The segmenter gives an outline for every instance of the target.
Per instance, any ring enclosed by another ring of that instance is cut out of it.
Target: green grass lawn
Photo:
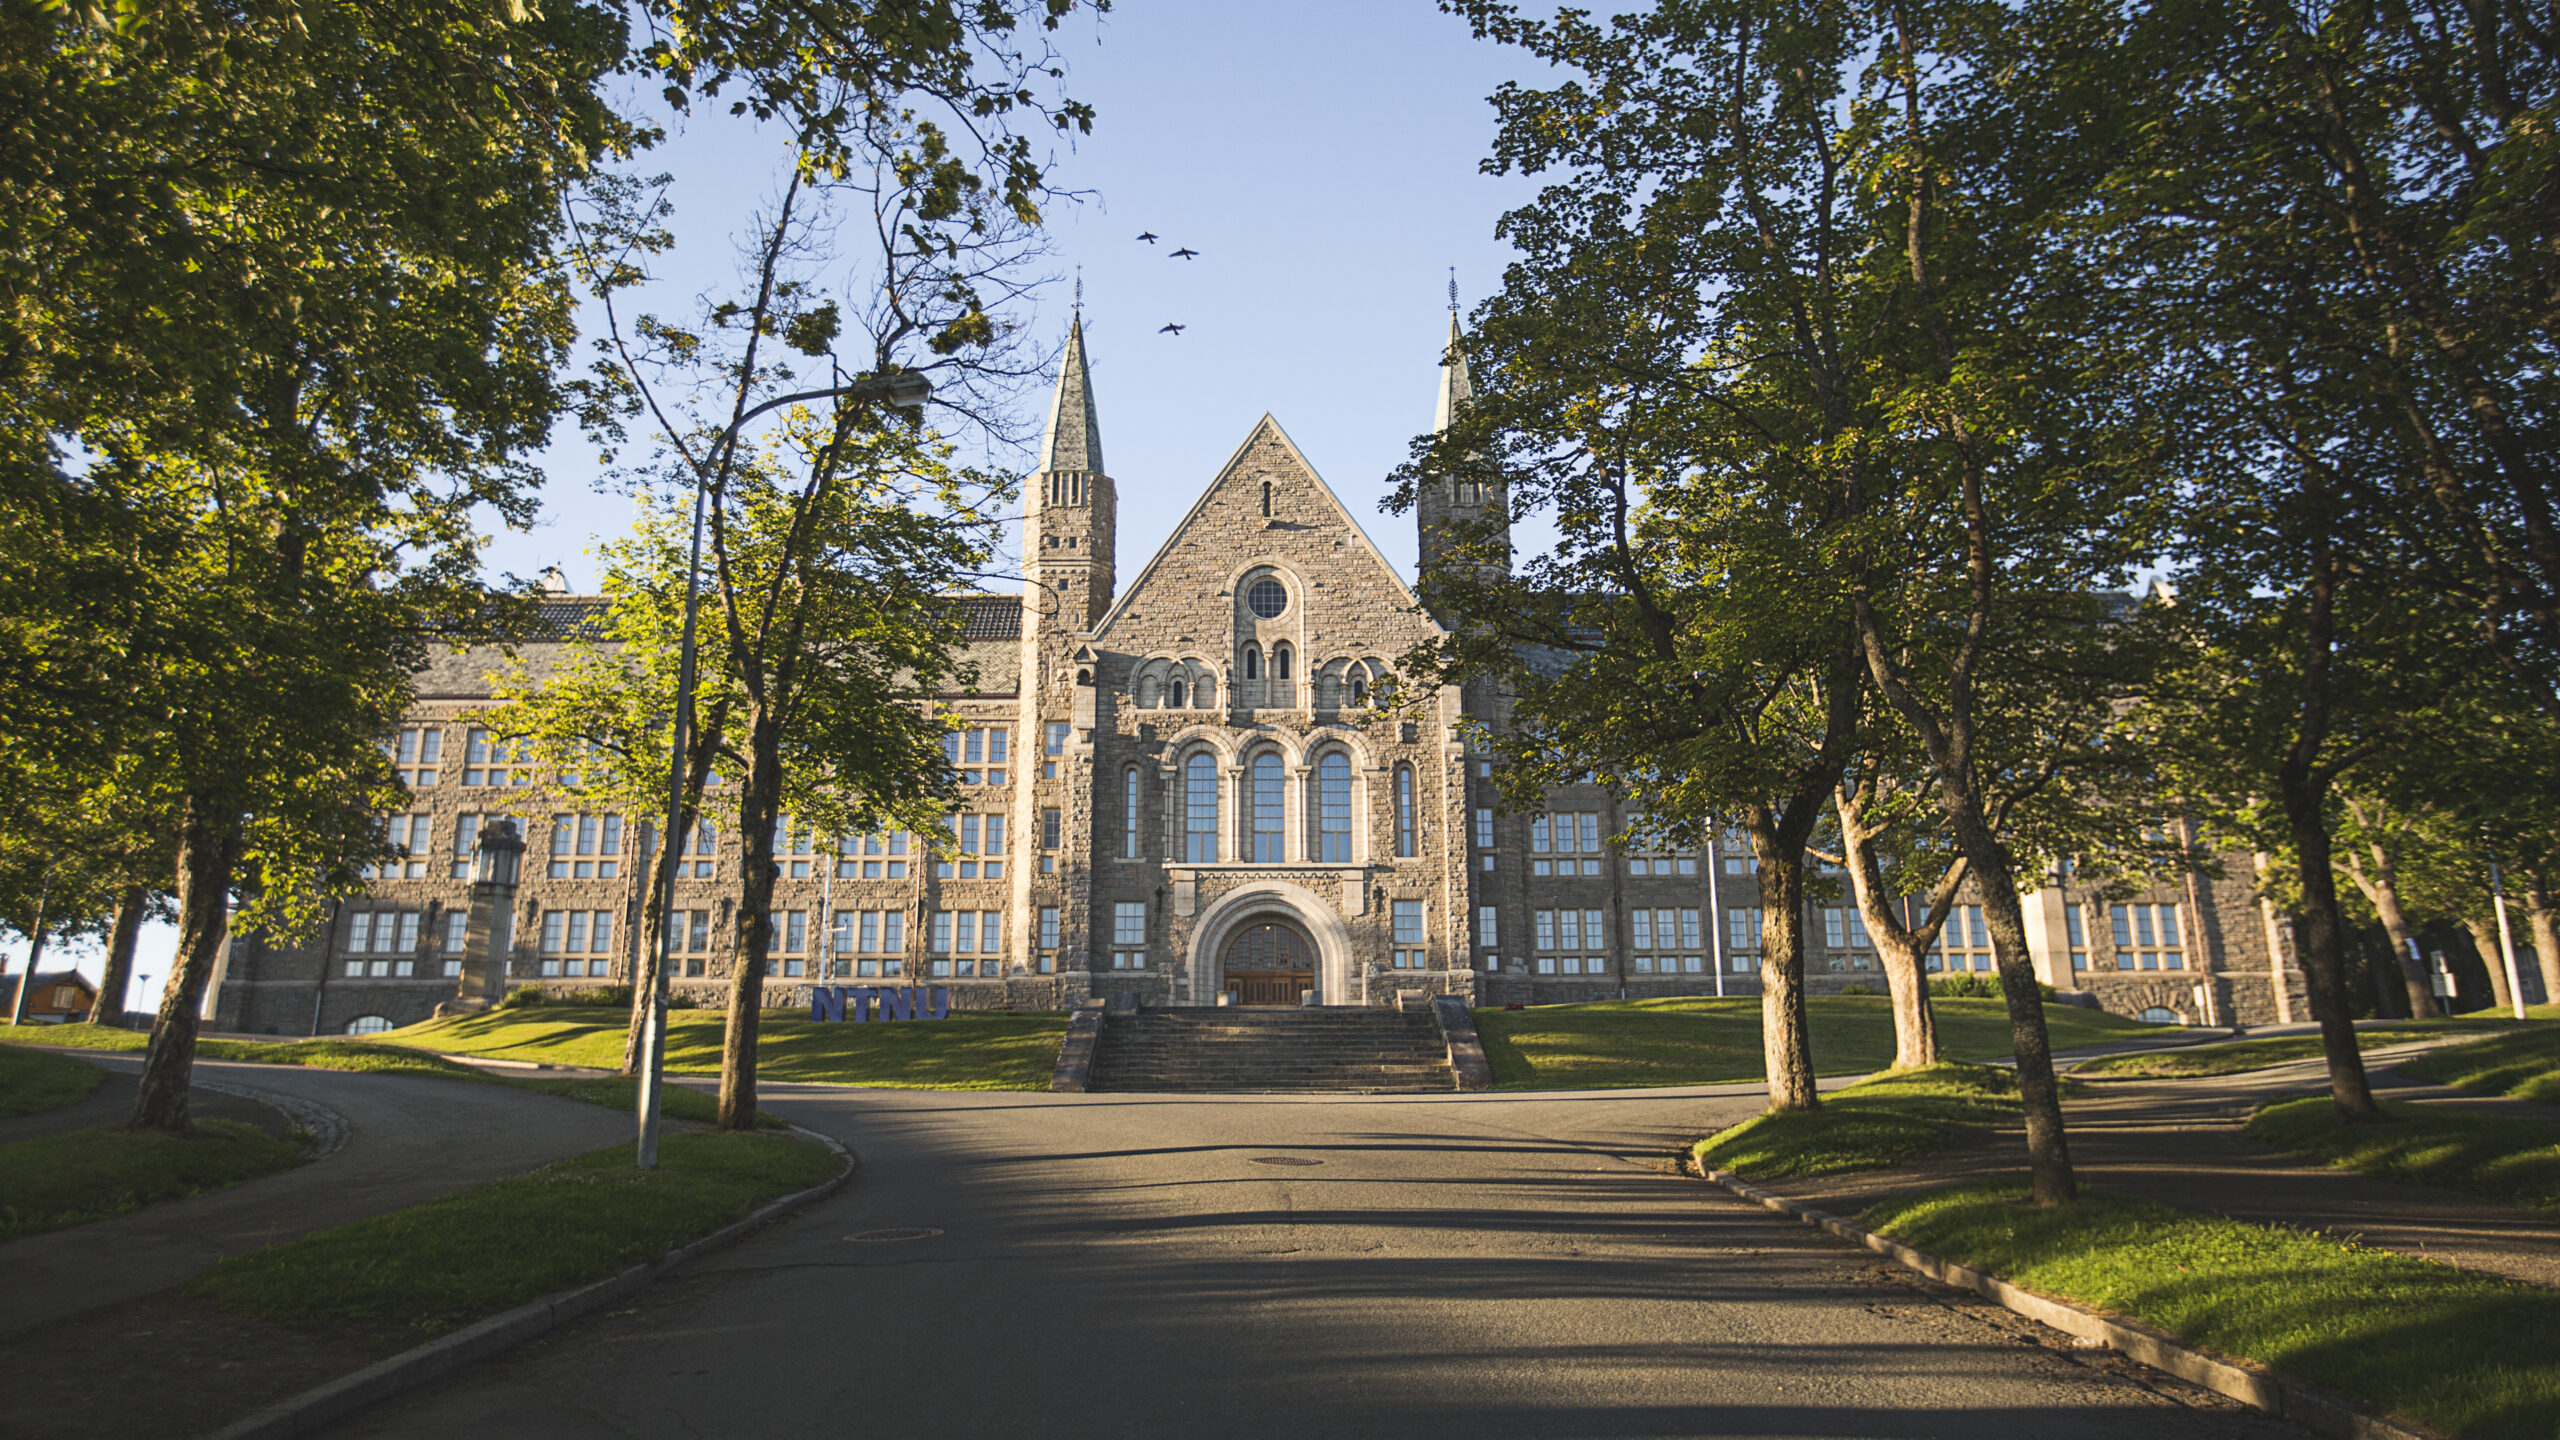
[[[2402,1063],[2401,1072],[2415,1078],[2482,1093],[2560,1104],[2560,1023],[2511,1028],[2506,1033],[2438,1050]],[[2535,1015],[2551,1011],[2555,1007],[2536,1007]]]
[[[636,1107],[636,1080],[616,1077],[525,1077],[498,1075],[441,1057],[431,1050],[367,1040],[333,1038],[281,1041],[248,1041],[204,1037],[197,1042],[200,1059],[304,1066],[345,1071],[418,1075],[473,1083],[494,1084],[551,1094],[632,1113]],[[115,1051],[140,1051],[147,1043],[147,1034],[84,1024],[28,1027],[31,1043],[40,1033],[41,1043]],[[664,1088],[661,1113],[678,1120],[708,1125],[717,1120],[716,1098],[678,1085]],[[769,1127],[783,1123],[776,1117],[759,1111],[760,1123]],[[619,1065],[618,1048],[611,1064]]]
[[[1478,1009],[1475,1016],[1497,1089],[1602,1088],[1756,1081],[1764,1077],[1759,999],[1672,998],[1534,1007],[1517,1011]],[[1862,1074],[1890,1066],[1895,1051],[1890,1000],[1882,996],[1810,997],[1811,1051],[1820,1075]],[[2012,1052],[2005,1006],[1999,1000],[1941,998],[1933,1000],[1943,1059],[1980,1062]],[[2167,1028],[2075,1006],[2048,1005],[2044,1014],[2056,1050],[2160,1032]]]
[[[2317,1033],[2244,1040],[2150,1053],[2110,1056],[2082,1063],[2073,1073],[2090,1078],[2183,1078],[2227,1075],[2300,1060],[2320,1058],[2325,1053]],[[2363,1050],[2496,1028],[2513,1022],[2464,1017],[2396,1023],[2357,1030],[2359,1045]]]
[[[88,1098],[104,1080],[107,1073],[98,1066],[74,1057],[0,1044],[0,1118],[26,1115],[60,1108]]]
[[[207,1120],[190,1135],[172,1136],[105,1126],[0,1143],[0,1240],[61,1228],[131,1211],[151,1203],[219,1189],[297,1164],[299,1147],[246,1124]]]
[[[1750,1180],[1799,1179],[1903,1164],[1935,1153],[2019,1109],[2013,1072],[1986,1066],[1946,1064],[1926,1069],[1895,1071],[1827,1095],[1816,1110],[1766,1113],[1698,1142],[1693,1151],[1703,1169],[1724,1170]]]
[[[2352,1126],[2342,1122],[2333,1102],[2325,1095],[2275,1103],[2262,1109],[2246,1126],[2250,1136],[2326,1165],[2455,1191],[2501,1202],[2545,1210],[2560,1210],[2560,1125],[2544,1120],[2475,1113],[2436,1106],[2384,1102],[2390,1123]]]
[[[870,1023],[812,1022],[798,1011],[767,1010],[760,1025],[758,1073],[761,1079],[920,1089],[1048,1090],[1067,1022],[1064,1014],[954,1011],[947,1020]],[[428,1022],[379,1037],[393,1044],[449,1053],[558,1065],[615,1068],[620,1064],[628,1013],[618,1008],[545,1005]],[[665,1059],[673,1073],[714,1074],[719,1068],[724,1018],[718,1011],[671,1011]]]
[[[2101,1193],[2089,1193],[2073,1205],[2040,1210],[2022,1204],[2023,1190],[1979,1185],[1893,1197],[1863,1216],[1868,1227],[2040,1293],[2127,1315],[2223,1355],[2253,1361],[2466,1440],[2546,1440],[2560,1429],[2560,1292],[2508,1282],[2301,1231],[2240,1223]]]
[[[660,1169],[638,1171],[627,1145],[607,1147],[522,1175],[476,1186],[428,1203],[223,1260],[181,1288],[227,1308],[294,1327],[399,1326],[432,1336],[565,1288],[607,1277],[738,1221],[767,1201],[821,1182],[841,1164],[835,1152],[816,1143],[774,1135],[678,1133],[662,1139]]]

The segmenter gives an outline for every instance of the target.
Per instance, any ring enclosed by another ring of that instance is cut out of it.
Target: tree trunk
[[[1762,1006],[1764,1058],[1772,1110],[1812,1110],[1819,1104],[1809,1042],[1809,1022],[1804,985],[1803,908],[1803,859],[1800,847],[1787,854],[1755,825],[1754,840],[1759,862],[1763,921]]]
[[[2405,995],[2409,1017],[2427,1016],[2435,1009],[2426,963],[2413,954],[2414,932],[2397,897],[2395,864],[2387,851],[2379,844],[2370,844],[2374,867],[2370,874],[2353,862],[2344,868],[2374,908],[2388,936]]]
[[[1953,892],[1952,880],[1942,883],[1943,894],[1932,893],[1932,917],[1918,927],[1905,927],[1882,892],[1881,876],[1875,851],[1875,834],[1864,826],[1864,802],[1844,795],[1837,804],[1843,837],[1843,857],[1852,882],[1853,896],[1886,976],[1895,1024],[1896,1068],[1918,1068],[1936,1065],[1940,1059],[1932,1006],[1922,963],[1923,952],[1934,943],[1944,919],[1943,900]]]
[[[2280,772],[2282,800],[2299,864],[2304,902],[2297,939],[2314,1016],[2320,1025],[2333,1098],[2343,1117],[2351,1123],[2375,1122],[2384,1118],[2373,1098],[2347,1003],[2341,920],[2335,888],[2325,810],[2325,783],[2289,763]]]
[[[2507,979],[2502,948],[2500,944],[2496,920],[2492,917],[2466,917],[2463,923],[2473,939],[2478,953],[2490,978],[2494,1008],[2501,1013],[2512,1013],[2513,995]]]
[[[173,973],[161,998],[130,1125],[136,1129],[183,1132],[188,1128],[188,1100],[202,995],[227,938],[230,890],[242,843],[242,817],[237,806],[202,791],[188,795],[181,820],[177,860],[180,935]]]
[[[673,976],[661,973],[661,966],[671,962],[660,938],[667,922],[670,868],[681,863],[682,846],[691,840],[701,812],[703,794],[727,726],[728,701],[724,698],[714,703],[709,717],[695,720],[690,736],[678,818],[655,855],[649,895],[644,902],[642,947],[639,964],[634,967],[632,1004],[627,1027],[622,1074],[637,1075],[643,1066],[646,1029],[657,989],[662,988]]]
[[[21,1027],[27,1025],[35,982],[49,927],[49,899],[50,877],[49,873],[39,898],[34,920],[29,932],[29,947],[24,970],[13,993],[11,1025]]]
[[[143,885],[129,885],[120,896],[105,967],[88,1022],[100,1025],[121,1025],[125,1009],[125,992],[129,987],[139,928],[146,914],[148,891]]]
[[[2555,910],[2552,893],[2543,870],[2538,868],[2524,871],[2523,897],[2545,1004],[2560,1003],[2560,910]]]
[[[767,711],[751,708],[748,716],[750,762],[741,797],[740,941],[733,967],[725,1021],[717,1124],[724,1131],[753,1130],[756,1120],[756,1072],[764,970],[771,943],[771,904],[774,887],[773,837],[781,785],[778,723]]]
[[[2029,1153],[2033,1198],[2040,1207],[2067,1203],[2077,1197],[2076,1175],[2071,1164],[2039,986],[2027,941],[2023,913],[2007,852],[1995,837],[1971,792],[1949,787],[1949,811],[1954,831],[1981,893],[2007,1009]]]

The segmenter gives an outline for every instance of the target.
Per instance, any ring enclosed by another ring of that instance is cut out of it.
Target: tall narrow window
[[[1191,756],[1186,768],[1185,818],[1186,840],[1185,860],[1191,863],[1215,863],[1218,859],[1218,779],[1215,758],[1202,751]]]
[[[1254,761],[1252,772],[1252,862],[1257,863],[1279,863],[1284,860],[1284,794],[1283,763],[1278,755],[1266,751]]]
[[[1242,649],[1242,674],[1245,679],[1251,680],[1260,679],[1260,653],[1258,647],[1248,644]]]
[[[1338,750],[1326,754],[1319,766],[1319,863],[1342,864],[1351,862],[1351,768],[1346,755]]]
[[[1264,481],[1261,487],[1261,514],[1265,517],[1269,517],[1272,513],[1273,484],[1269,481]]]
[[[1279,680],[1288,680],[1292,678],[1293,654],[1292,647],[1285,641],[1275,645],[1272,658],[1272,677]]]
[[[1413,769],[1408,765],[1399,765],[1395,772],[1395,834],[1396,854],[1404,859],[1416,855],[1415,780]]]
[[[1168,708],[1180,709],[1186,707],[1185,682],[1175,678],[1168,686]]]
[[[1124,823],[1123,858],[1136,858],[1138,854],[1139,832],[1139,771],[1133,766],[1124,770],[1123,801]]]

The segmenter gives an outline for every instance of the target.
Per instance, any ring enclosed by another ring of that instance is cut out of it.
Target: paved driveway
[[[770,1107],[852,1144],[865,1168],[838,1196],[603,1315],[345,1425],[340,1436],[452,1437],[1277,1437],[1846,1436],[1869,1437],[2292,1437],[2301,1433],[2154,1381],[2119,1361],[2041,1347],[2029,1327],[1905,1282],[1873,1259],[1674,1174],[1668,1156],[1687,1139],[1761,1107],[1749,1090],[1526,1096],[1285,1098],[898,1093],[771,1087]],[[940,1230],[921,1240],[848,1239],[889,1227]]]

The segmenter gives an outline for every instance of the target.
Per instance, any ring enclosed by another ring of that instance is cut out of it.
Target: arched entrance
[[[1303,992],[1316,987],[1316,947],[1296,925],[1273,917],[1260,917],[1233,933],[1220,960],[1224,989],[1236,1005],[1299,1005]]]

